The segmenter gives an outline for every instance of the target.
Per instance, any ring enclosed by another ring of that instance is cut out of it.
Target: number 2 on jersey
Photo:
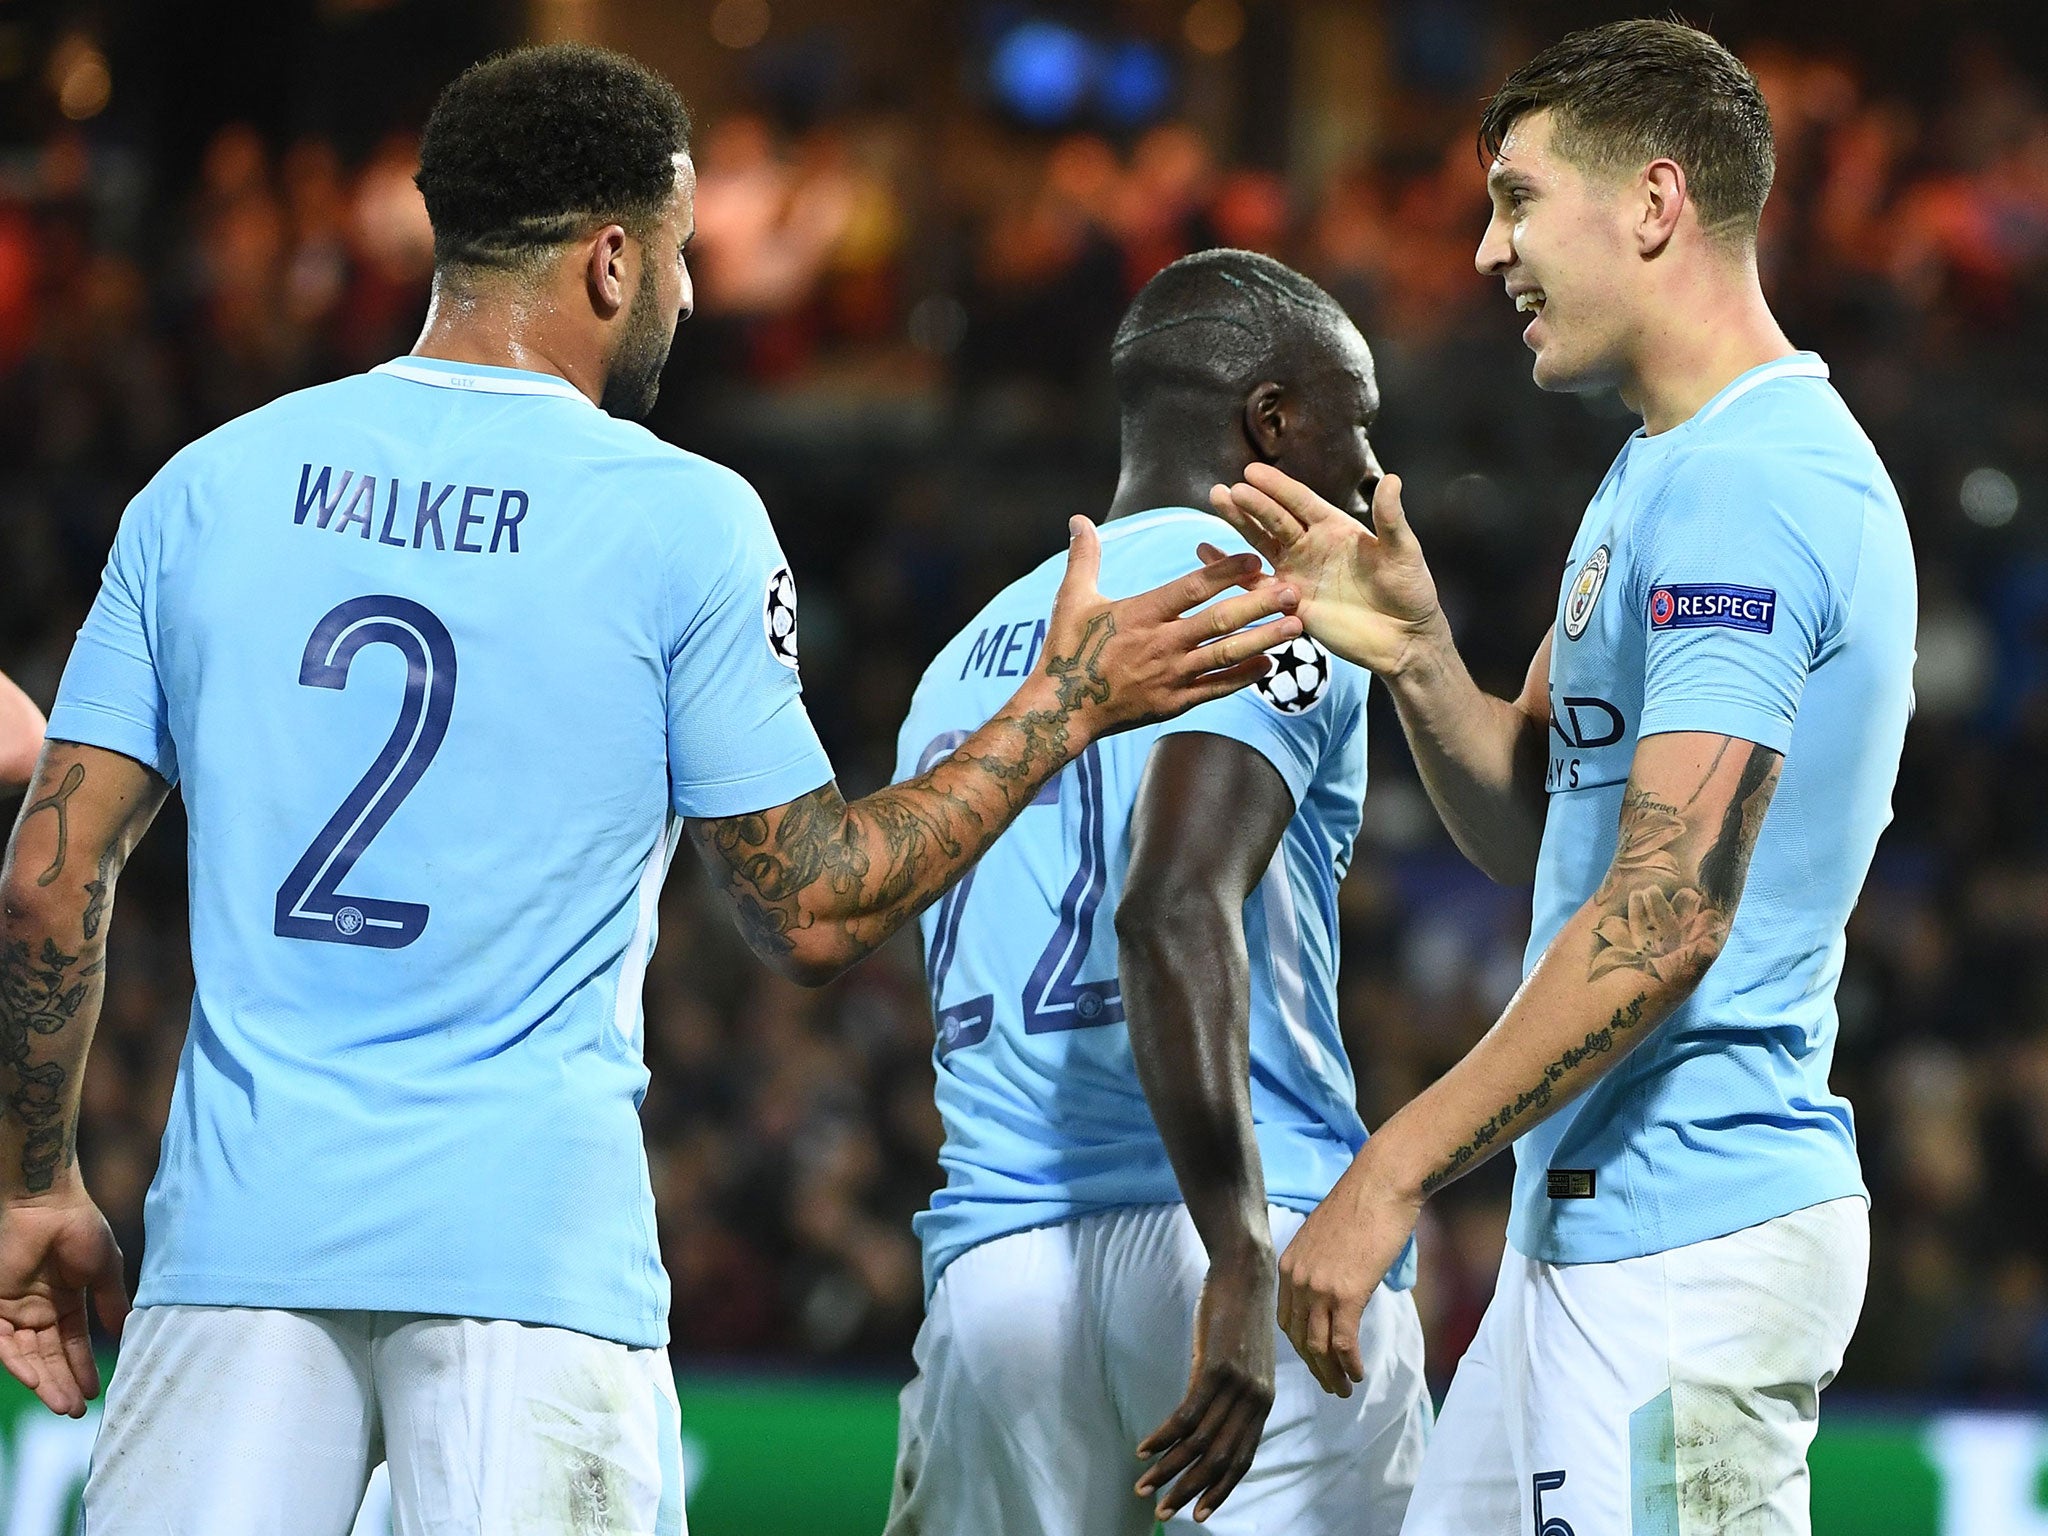
[[[388,594],[359,597],[338,605],[318,622],[306,646],[298,673],[301,686],[345,690],[356,653],[373,644],[393,645],[407,660],[405,690],[396,724],[381,753],[305,851],[276,894],[274,932],[282,937],[391,949],[407,946],[423,933],[431,911],[427,904],[345,894],[339,886],[423,775],[444,741],[453,705],[457,671],[454,643],[445,625],[427,608],[409,599]]]

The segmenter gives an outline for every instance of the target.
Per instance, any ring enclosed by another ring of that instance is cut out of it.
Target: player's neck
[[[583,356],[591,349],[564,342],[551,321],[558,311],[544,292],[452,285],[437,274],[425,325],[411,355],[467,364],[523,370],[564,378],[594,403],[602,399],[603,371],[595,355]]]
[[[1104,521],[1163,507],[1207,508],[1209,488],[1218,482],[1231,483],[1241,478],[1248,451],[1241,439],[1232,444],[1203,447],[1193,434],[1143,432],[1126,423],[1121,446],[1119,481]]]
[[[1703,280],[1656,305],[1657,320],[1645,330],[1643,346],[1621,394],[1642,419],[1647,433],[1654,436],[1684,423],[1744,372],[1796,351],[1770,312],[1751,262],[1708,273]]]

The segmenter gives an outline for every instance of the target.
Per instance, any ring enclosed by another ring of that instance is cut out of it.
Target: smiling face
[[[1552,113],[1542,109],[1519,118],[1503,141],[1487,177],[1492,213],[1474,261],[1481,275],[1501,278],[1518,311],[1530,316],[1522,336],[1535,355],[1534,380],[1544,390],[1584,392],[1624,383],[1638,332],[1642,262],[1631,234],[1637,210],[1628,195],[1630,179],[1579,167],[1556,151]]]

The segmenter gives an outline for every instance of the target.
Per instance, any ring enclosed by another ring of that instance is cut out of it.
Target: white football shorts
[[[1194,1312],[1208,1267],[1204,1249],[1184,1207],[1155,1205],[1105,1212],[988,1241],[955,1259],[942,1274],[916,1343],[917,1376],[902,1392],[896,1480],[887,1536],[1144,1536],[1152,1530],[1151,1502],[1136,1495],[1136,1445],[1177,1407],[1187,1389]],[[1241,1536],[1397,1536],[1431,1423],[1419,1319],[1411,1296],[1381,1287],[1365,1311],[1360,1340],[1367,1375],[1348,1400],[1324,1394],[1276,1327],[1276,1398],[1253,1466],[1220,1509],[1199,1527],[1184,1508],[1171,1527]],[[1270,1209],[1276,1251],[1300,1229],[1302,1215]]]
[[[1868,1211],[1862,1198],[1842,1198],[1715,1239],[1617,1262],[1556,1265],[1530,1260],[1510,1248],[1477,1336],[1456,1370],[1402,1534],[1409,1536],[1807,1536],[1811,1529],[1806,1455],[1817,1426],[1819,1392],[1834,1378],[1862,1307],[1868,1260]]]
[[[128,1321],[85,1491],[84,1533],[108,1536],[349,1536],[374,1466],[388,1460],[394,1536],[685,1536],[679,1412],[666,1351],[639,1349],[561,1329],[507,1322],[385,1313],[164,1305],[136,1310]]]

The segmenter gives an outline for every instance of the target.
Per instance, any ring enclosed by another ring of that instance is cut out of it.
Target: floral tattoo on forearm
[[[1689,816],[1734,742],[1724,742],[1691,799],[1676,807],[1630,785],[1623,798],[1617,854],[1594,899],[1598,912],[1588,973],[1589,982],[1621,969],[1638,971],[1663,984],[1693,985],[1717,956],[1732,923],[1753,848],[1782,763],[1779,754],[1753,744],[1734,791],[1709,842],[1702,849]]]

